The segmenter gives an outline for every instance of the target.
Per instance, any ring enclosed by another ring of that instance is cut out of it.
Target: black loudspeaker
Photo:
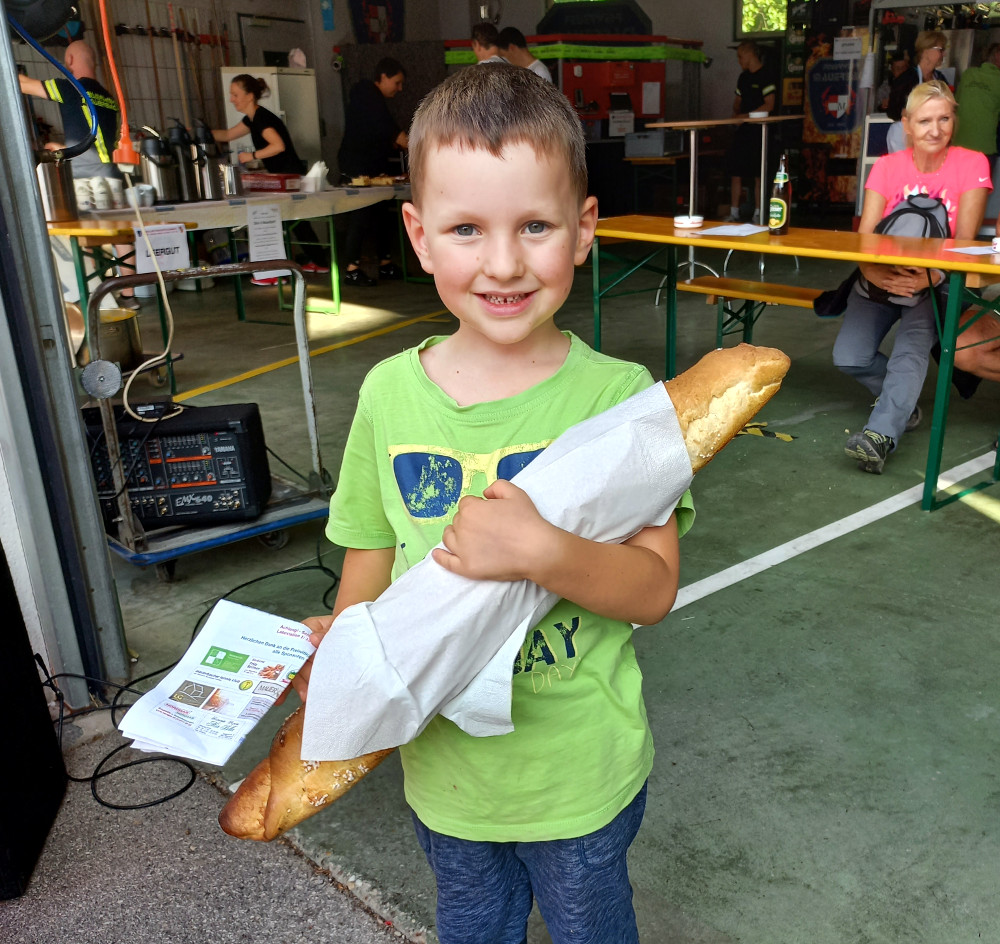
[[[0,604],[7,615],[0,633],[5,657],[4,674],[4,700],[13,711],[13,719],[4,725],[3,744],[8,761],[0,781],[0,900],[11,899],[24,893],[65,793],[67,777],[54,728],[50,716],[5,555],[0,550]]]
[[[824,33],[829,37],[835,36],[841,27],[850,23],[848,18],[849,8],[848,0],[815,0],[812,17],[812,29],[818,33]]]

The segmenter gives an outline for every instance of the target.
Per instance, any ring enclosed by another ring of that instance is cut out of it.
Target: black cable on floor
[[[148,808],[174,799],[188,790],[197,778],[197,769],[186,759],[167,755],[138,758],[108,769],[103,769],[117,753],[132,745],[126,743],[115,748],[101,759],[90,776],[82,777],[73,776],[67,770],[67,779],[77,783],[89,783],[93,797],[102,806],[117,810],[134,810]],[[189,778],[185,784],[170,794],[140,804],[117,804],[100,795],[98,788],[99,781],[119,771],[149,763],[168,763],[180,765],[188,770]],[[60,678],[75,678],[116,690],[110,704],[93,706],[74,712],[74,718],[100,711],[110,711],[112,724],[117,730],[120,719],[116,716],[119,710],[130,708],[134,703],[124,704],[119,700],[127,693],[140,697],[145,693],[133,687],[138,683],[170,671],[179,660],[132,680],[128,686],[98,678],[75,673],[50,674],[40,654],[35,653],[34,657],[44,677],[43,686],[52,689],[59,706],[58,716],[56,720],[58,744],[61,752],[66,709],[64,696],[56,683]],[[219,597],[197,620],[191,635],[192,642],[215,604],[240,590],[264,580],[288,574],[317,570],[327,575],[332,581],[322,597],[324,607],[331,609],[328,598],[339,582],[339,575],[324,563],[320,535],[316,547],[316,563],[297,566],[259,576],[238,585]]]

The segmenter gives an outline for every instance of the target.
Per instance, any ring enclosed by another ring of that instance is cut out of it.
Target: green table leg
[[[241,279],[243,276],[237,275],[233,277],[238,317],[239,321],[244,322],[247,320]],[[233,229],[227,229],[230,257],[231,262],[236,263],[238,260],[238,252],[237,245]]]
[[[330,260],[330,280],[334,314],[339,314],[341,309],[341,300],[339,274],[339,268],[337,260],[335,233],[335,224],[334,215],[327,217]],[[404,263],[404,275],[405,273],[405,261]]]
[[[86,312],[89,294],[85,263],[85,255],[79,243],[78,237],[72,236],[70,242],[79,295],[79,304],[82,311]]]
[[[189,247],[190,263],[190,267],[195,268],[199,267],[199,262],[197,254],[197,242],[196,231],[189,229],[187,236]],[[196,294],[201,294],[203,290],[201,279],[195,279],[195,288]]]
[[[951,272],[949,280],[949,293],[944,325],[941,335],[941,350],[934,403],[928,458],[921,506],[924,511],[931,511],[945,503],[936,501],[937,484],[941,466],[944,437],[949,403],[959,319],[964,291],[964,272]]]
[[[666,289],[665,298],[666,326],[665,355],[666,379],[672,379],[676,372],[677,287],[677,249],[673,244],[669,244],[666,249],[667,257]]]

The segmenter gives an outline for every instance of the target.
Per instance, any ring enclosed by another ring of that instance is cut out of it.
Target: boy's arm
[[[545,522],[524,490],[502,479],[485,490],[483,498],[463,497],[452,523],[444,531],[443,542],[447,550],[435,549],[432,553],[437,562],[453,572],[474,579],[513,580],[527,579],[599,615],[643,625],[655,624],[669,612],[676,596],[679,577],[678,531],[674,516],[663,526],[644,529],[623,544],[604,544],[579,537]]]
[[[342,569],[339,587],[332,614],[328,616],[306,618],[303,622],[313,631],[310,641],[317,648],[335,620],[342,611],[355,603],[373,601],[387,589],[391,582],[391,571],[394,558],[395,548],[374,549],[347,549]],[[292,681],[292,686],[304,702],[306,698],[313,660],[311,656]],[[284,701],[282,696],[277,703]]]

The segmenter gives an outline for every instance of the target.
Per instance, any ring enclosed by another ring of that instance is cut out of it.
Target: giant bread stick
[[[300,758],[304,711],[301,707],[288,718],[273,741],[269,755],[252,771],[220,813],[220,826],[236,838],[271,840],[339,798],[391,753],[391,749],[376,751],[348,761],[311,761]],[[778,389],[790,363],[788,357],[778,350],[744,344],[711,352],[686,371],[664,385],[674,407],[692,468],[696,473],[734,437]]]

